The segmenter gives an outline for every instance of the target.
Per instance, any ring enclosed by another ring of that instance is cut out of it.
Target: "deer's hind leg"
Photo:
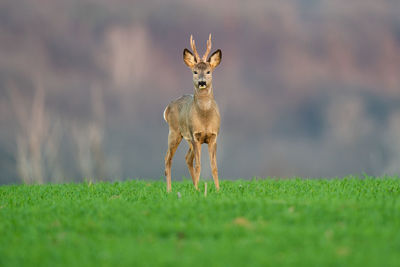
[[[213,178],[217,191],[219,191],[219,182],[218,177],[217,158],[216,159],[217,148],[216,135],[213,135],[209,143],[208,142],[208,147],[210,162],[212,173]]]
[[[165,173],[167,184],[167,192],[171,192],[171,169],[172,159],[182,139],[182,135],[180,133],[170,129],[168,137],[168,147],[167,152],[165,158]]]

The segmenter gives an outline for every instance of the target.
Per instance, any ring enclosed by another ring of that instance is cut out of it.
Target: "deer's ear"
[[[220,49],[217,50],[211,55],[207,61],[208,63],[209,61],[209,63],[212,68],[213,69],[219,65],[221,61],[222,57],[222,53]]]
[[[189,68],[193,68],[196,63],[197,63],[195,58],[193,54],[187,49],[185,48],[183,52],[183,59],[185,63]]]

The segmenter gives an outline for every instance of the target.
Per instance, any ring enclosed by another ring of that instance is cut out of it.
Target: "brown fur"
[[[166,108],[164,112],[164,118],[169,125],[168,148],[165,159],[165,174],[167,182],[167,191],[171,192],[171,169],[172,159],[175,152],[182,139],[185,139],[189,145],[189,149],[186,155],[186,162],[195,187],[197,190],[200,175],[201,163],[201,144],[207,143],[214,182],[218,191],[219,189],[218,172],[216,158],[217,142],[220,126],[220,113],[216,102],[214,99],[212,83],[212,72],[215,67],[219,65],[222,55],[220,50],[215,51],[205,63],[204,57],[198,62],[199,58],[191,36],[191,43],[194,56],[189,50],[185,49],[183,55],[184,63],[190,67],[193,73],[194,95],[185,95],[171,102]],[[207,55],[211,47],[211,34],[207,44]],[[198,85],[205,82],[204,86]],[[195,166],[193,164],[194,160]]]
[[[201,62],[197,64],[196,67],[196,68],[200,70],[204,70],[208,68],[206,67],[208,67],[206,63],[202,62]]]

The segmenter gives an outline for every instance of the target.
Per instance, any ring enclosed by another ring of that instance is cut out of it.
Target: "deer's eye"
[[[210,71],[207,71],[207,74],[210,74]]]
[[[197,71],[194,71],[194,74],[198,74]]]

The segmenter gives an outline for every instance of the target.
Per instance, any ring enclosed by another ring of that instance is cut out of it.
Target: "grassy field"
[[[0,266],[7,266],[235,266],[399,266],[400,258],[400,178],[357,179],[347,178],[329,180],[273,179],[246,181],[222,181],[220,193],[215,192],[213,184],[208,182],[208,195],[204,196],[204,183],[200,184],[202,191],[197,193],[190,182],[173,182],[173,192],[167,195],[164,182],[131,181],[114,183],[0,186]]]

